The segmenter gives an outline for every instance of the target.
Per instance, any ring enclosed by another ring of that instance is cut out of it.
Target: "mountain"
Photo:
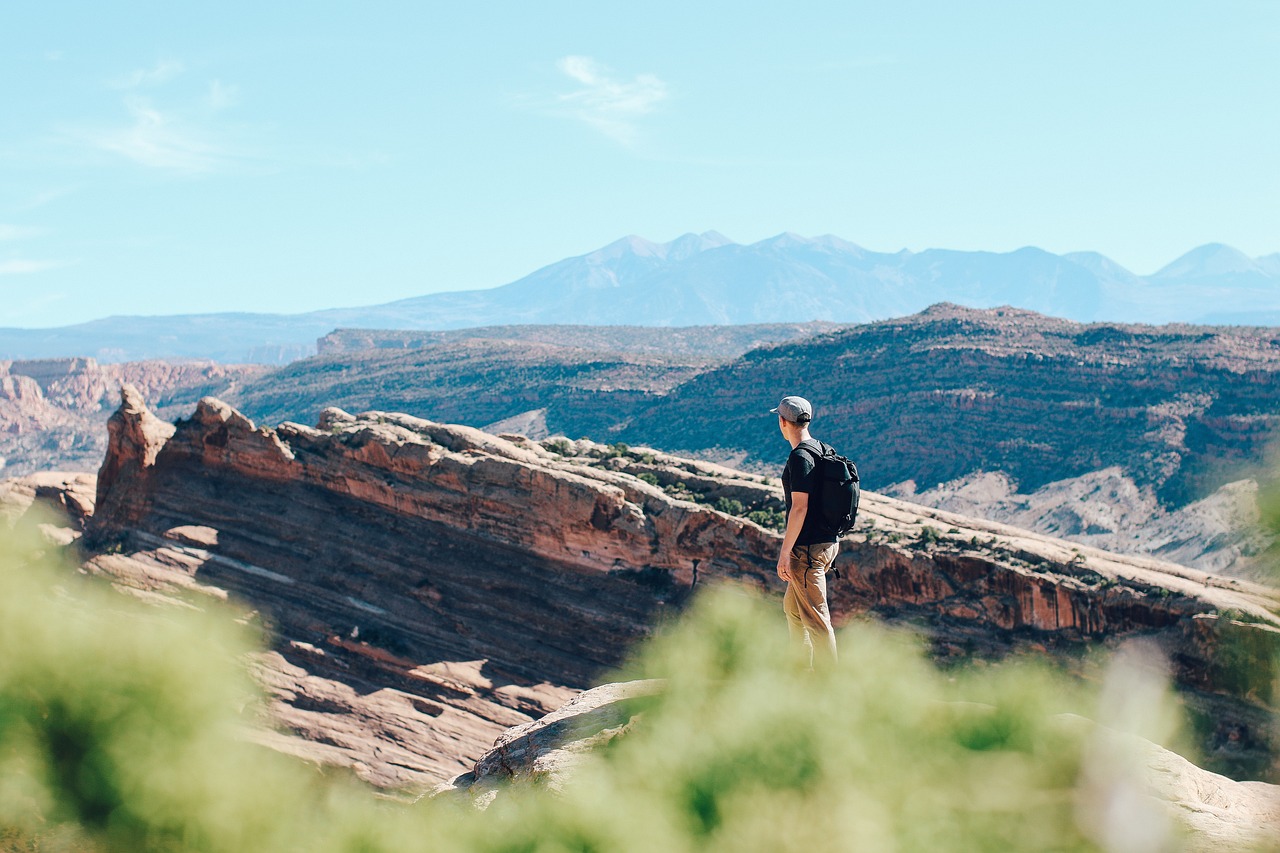
[[[831,235],[808,238],[788,233],[744,246],[713,231],[658,244],[632,235],[590,253],[553,263],[509,284],[485,290],[437,293],[375,306],[333,309],[294,315],[228,314],[109,318],[58,329],[0,329],[0,358],[40,358],[87,354],[103,361],[184,358],[281,363],[315,352],[314,339],[338,328],[441,330],[489,325],[550,324],[673,326],[824,321],[860,323],[909,314],[941,301],[981,308],[1008,305],[1080,321],[1196,322],[1212,316],[1223,322],[1257,323],[1256,317],[1280,315],[1280,255],[1251,259],[1225,245],[1212,244],[1195,249],[1148,277],[1137,276],[1104,256],[1084,251],[1060,256],[1030,246],[1008,253],[941,250],[876,253]]]

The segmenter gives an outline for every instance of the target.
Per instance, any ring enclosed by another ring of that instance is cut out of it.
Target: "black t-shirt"
[[[792,492],[802,492],[810,495],[809,507],[796,545],[824,544],[837,541],[834,535],[824,530],[820,515],[820,508],[816,494],[819,487],[818,479],[815,473],[815,461],[813,453],[807,451],[814,450],[820,452],[821,442],[812,441],[804,445],[806,451],[796,448],[791,451],[783,471],[782,478],[786,508],[789,513],[792,508]]]

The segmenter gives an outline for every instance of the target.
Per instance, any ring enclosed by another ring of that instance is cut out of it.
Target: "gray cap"
[[[769,411],[779,415],[789,422],[796,424],[803,424],[812,421],[813,409],[808,400],[798,396],[784,396],[777,407]]]

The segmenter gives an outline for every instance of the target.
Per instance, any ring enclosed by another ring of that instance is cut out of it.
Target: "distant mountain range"
[[[490,325],[567,323],[599,325],[676,326],[823,321],[853,324],[910,314],[942,301],[979,308],[1007,305],[1080,321],[1280,325],[1280,253],[1252,259],[1227,245],[1211,244],[1192,250],[1151,276],[1140,277],[1099,253],[1085,252],[1058,255],[1030,247],[1007,253],[942,251],[875,253],[833,236],[806,238],[789,233],[744,246],[713,231],[658,244],[631,235],[589,254],[559,261],[512,283],[492,289],[431,294],[381,305],[286,315],[236,313],[150,317],[119,316],[56,329],[0,329],[0,358],[39,358],[84,354],[107,362],[159,358],[210,358],[221,361],[282,363],[315,352],[315,339],[339,328],[441,330]]]

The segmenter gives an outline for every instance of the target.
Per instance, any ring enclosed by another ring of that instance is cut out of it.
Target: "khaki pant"
[[[800,647],[809,668],[830,666],[836,662],[837,654],[836,643],[827,600],[826,575],[838,551],[838,543],[824,543],[807,546],[797,545],[791,551],[789,568],[792,579],[788,583],[783,604],[792,641]]]

